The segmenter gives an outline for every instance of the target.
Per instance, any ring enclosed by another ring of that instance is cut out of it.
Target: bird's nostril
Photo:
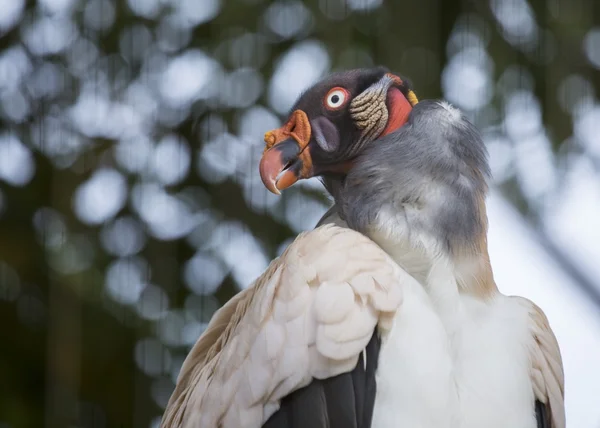
[[[289,169],[292,165],[293,161],[291,160],[287,162],[282,170],[283,171],[285,171]]]

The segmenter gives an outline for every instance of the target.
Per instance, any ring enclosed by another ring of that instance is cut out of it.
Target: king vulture
[[[335,203],[314,230],[300,234],[251,286],[237,294],[218,311],[185,360],[161,424],[165,428],[369,428],[565,428],[563,368],[558,344],[542,310],[528,299],[500,294],[494,281],[487,249],[487,219],[485,201],[489,171],[486,150],[479,131],[455,108],[443,101],[419,101],[405,80],[381,67],[333,73],[300,96],[283,127],[266,133],[266,148],[258,168],[265,187],[276,194],[301,179],[319,175]]]

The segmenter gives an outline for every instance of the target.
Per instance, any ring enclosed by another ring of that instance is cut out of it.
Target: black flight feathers
[[[370,428],[373,412],[376,390],[376,382],[375,375],[377,367],[381,341],[375,331],[366,349],[367,359],[366,370],[362,353],[353,371],[323,380],[315,379],[307,386],[298,390],[283,398],[280,409],[264,424],[262,428]]]

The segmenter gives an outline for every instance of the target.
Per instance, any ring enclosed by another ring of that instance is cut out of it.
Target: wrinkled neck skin
[[[468,293],[483,299],[493,298],[498,292],[493,279],[487,248],[487,219],[485,201],[489,171],[486,152],[478,130],[455,109],[445,103],[432,101],[423,101],[415,107],[406,125],[397,131],[369,144],[346,177],[325,178],[323,182],[335,201],[335,205],[320,222],[340,222],[335,217],[335,212],[351,228],[367,235],[382,247],[394,260],[438,298],[446,300],[448,293]]]

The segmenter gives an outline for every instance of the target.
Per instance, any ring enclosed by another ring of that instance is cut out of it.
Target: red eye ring
[[[350,92],[342,87],[334,87],[328,91],[323,101],[325,108],[331,111],[335,111],[340,109],[346,105],[350,98]]]

